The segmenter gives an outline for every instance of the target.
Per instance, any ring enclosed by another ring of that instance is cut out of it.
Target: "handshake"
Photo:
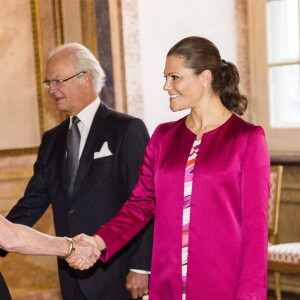
[[[106,246],[104,242],[101,237],[97,235],[93,236],[89,236],[85,234],[80,234],[71,239],[66,237],[70,244],[69,252],[66,257],[61,257],[66,260],[69,265],[75,269],[83,270],[88,269],[94,265],[98,259],[100,255],[102,250],[106,249]],[[131,292],[132,298],[135,299],[148,295],[148,286],[149,276],[148,274],[140,273],[136,272],[136,270],[130,270],[126,278],[126,289]]]
[[[80,234],[71,239],[66,237],[69,242],[69,251],[67,255],[61,258],[65,259],[72,268],[76,269],[83,270],[87,269],[91,267],[95,264],[98,259],[100,255],[102,250],[106,248],[104,241],[98,236],[91,236],[84,234]]]

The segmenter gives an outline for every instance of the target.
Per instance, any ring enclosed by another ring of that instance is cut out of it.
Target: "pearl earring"
[[[208,84],[204,83],[202,85],[205,89],[207,85]]]

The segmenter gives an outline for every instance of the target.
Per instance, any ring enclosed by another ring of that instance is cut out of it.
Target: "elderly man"
[[[66,113],[70,118],[44,134],[42,139],[34,169],[34,174],[27,187],[25,193],[7,217],[10,221],[31,226],[43,215],[49,205],[52,204],[56,234],[60,236],[74,236],[80,233],[92,234],[103,224],[112,218],[128,198],[138,178],[138,172],[149,137],[146,127],[141,120],[115,111],[108,107],[99,99],[98,95],[104,85],[105,75],[98,61],[86,47],[75,42],[58,47],[51,53],[46,66],[46,77],[43,84],[55,102],[58,110]],[[132,299],[124,284],[134,296],[137,290],[148,291],[148,272],[150,266],[152,242],[152,229],[150,223],[144,232],[131,241],[130,245],[105,265],[99,260],[92,268],[82,271],[71,268],[65,260],[58,260],[59,276],[62,295],[64,300],[97,300],[123,300]],[[83,259],[82,270],[86,267]]]

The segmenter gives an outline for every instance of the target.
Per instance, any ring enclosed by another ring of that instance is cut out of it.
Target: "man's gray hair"
[[[77,43],[67,43],[56,48],[50,53],[49,58],[50,58],[59,52],[64,51],[62,50],[70,51],[70,53],[73,57],[75,62],[75,68],[77,72],[84,71],[88,71],[92,73],[93,81],[93,87],[96,93],[99,94],[103,87],[105,83],[106,76],[104,71],[102,68],[100,63],[88,48],[87,48],[81,44]]]

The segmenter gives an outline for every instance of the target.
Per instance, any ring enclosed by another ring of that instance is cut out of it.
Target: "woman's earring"
[[[206,88],[207,84],[205,82],[204,84],[203,82],[202,87]]]

